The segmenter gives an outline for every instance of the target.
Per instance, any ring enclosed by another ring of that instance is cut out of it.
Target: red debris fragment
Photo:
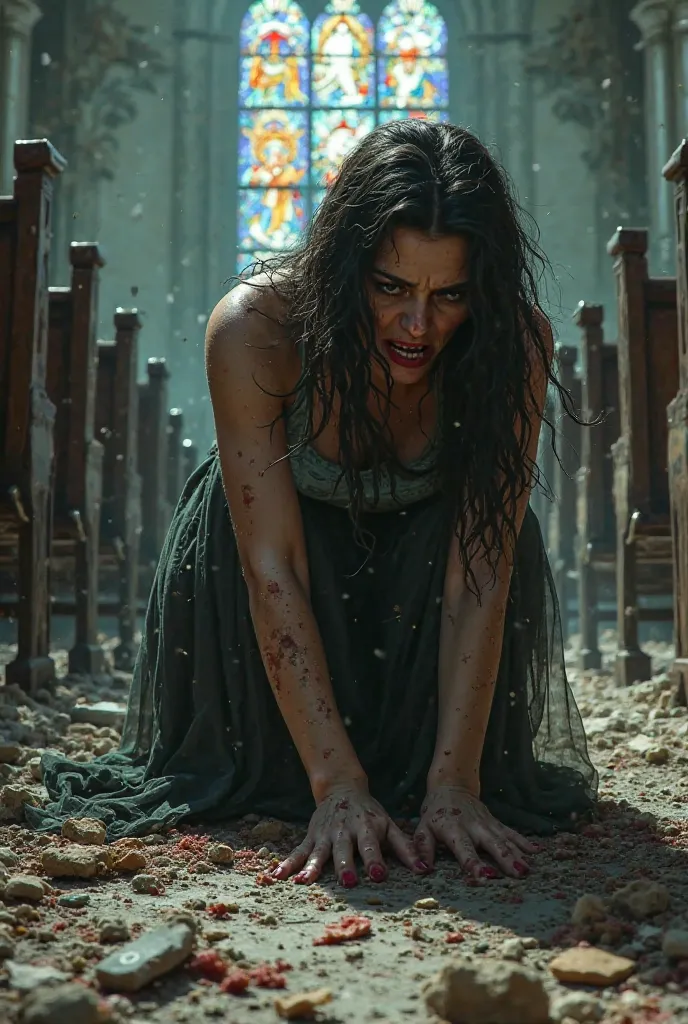
[[[189,969],[202,977],[212,981],[222,981],[227,974],[228,967],[226,963],[220,956],[216,950],[211,949],[202,951],[195,956],[191,961],[189,965]]]
[[[242,969],[234,969],[228,973],[220,985],[220,990],[224,993],[236,995],[243,994],[250,985],[251,978],[248,972]]]
[[[449,944],[457,944],[461,943],[465,941],[464,935],[460,932],[448,932],[445,937],[445,942]]]
[[[369,936],[371,928],[371,919],[361,915],[344,915],[339,922],[325,925],[325,934],[313,940],[313,945],[331,945]]]
[[[230,915],[230,911],[228,907],[225,903],[220,902],[220,903],[211,904],[206,908],[208,914],[217,919],[225,919]]]

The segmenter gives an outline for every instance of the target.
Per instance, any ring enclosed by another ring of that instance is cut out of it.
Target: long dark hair
[[[438,461],[437,465],[450,523],[457,536],[468,585],[480,596],[471,561],[478,544],[484,548],[493,579],[500,554],[516,542],[516,503],[526,487],[539,480],[538,468],[527,453],[535,398],[530,384],[533,355],[570,412],[570,398],[557,382],[544,335],[548,325],[539,310],[538,283],[548,264],[538,245],[536,232],[530,237],[506,174],[476,137],[463,127],[415,119],[380,124],[349,153],[314,215],[298,247],[263,266],[287,301],[286,327],[304,352],[303,371],[295,390],[308,404],[307,430],[302,443],[312,442],[322,432],[338,396],[339,444],[342,473],[350,494],[350,514],[358,528],[365,504],[361,467],[372,469],[376,490],[384,467],[403,473],[396,460],[386,420],[375,416],[369,408],[373,359],[384,369],[389,389],[393,380],[375,345],[373,316],[365,286],[379,244],[399,225],[436,235],[466,234],[470,248],[469,316],[436,359],[429,377],[429,390],[437,382],[441,390]],[[314,423],[315,395],[324,414]]]

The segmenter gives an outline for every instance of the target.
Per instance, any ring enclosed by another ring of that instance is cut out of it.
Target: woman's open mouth
[[[390,360],[397,365],[408,368],[421,366],[426,364],[430,359],[432,355],[432,348],[430,345],[416,344],[411,344],[397,340],[385,339],[384,342],[385,350],[388,355]]]

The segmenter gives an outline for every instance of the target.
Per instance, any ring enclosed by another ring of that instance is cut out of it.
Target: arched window
[[[394,0],[385,7],[376,28],[358,0],[330,0],[311,25],[296,0],[256,0],[250,6],[241,25],[239,140],[238,271],[253,261],[292,246],[350,148],[378,122],[408,117],[448,118],[447,26],[434,5],[426,0]]]

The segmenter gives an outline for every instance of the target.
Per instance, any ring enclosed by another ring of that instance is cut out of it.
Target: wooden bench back
[[[629,508],[648,516],[669,516],[669,491],[667,465],[667,431],[666,408],[678,390],[678,337],[676,280],[672,278],[649,278],[647,261],[648,233],[642,229],[619,229],[608,244],[608,252],[613,256],[617,287],[619,326],[618,350],[620,435],[626,439],[628,454]]]
[[[581,450],[581,461],[586,477],[583,495],[585,507],[579,518],[579,530],[586,540],[596,546],[614,548],[616,529],[613,498],[614,474],[611,446],[618,440],[620,427],[619,409],[617,345],[604,342],[603,323],[603,306],[581,302],[574,319],[581,329],[582,377],[582,407],[585,420],[591,420],[603,413],[604,419],[600,424],[582,429]]]
[[[96,412],[96,437],[104,445],[103,482],[101,533],[104,539],[122,538],[126,532],[127,498],[131,491],[131,481],[137,474],[138,447],[137,442],[138,416],[137,365],[138,338],[141,322],[136,310],[127,311],[118,308],[114,315],[115,339],[111,341],[98,341],[97,403]]]
[[[681,390],[688,391],[688,141],[684,140],[674,153],[664,169],[664,177],[674,184],[677,232],[677,290],[679,363],[679,386]]]
[[[556,444],[558,458],[553,458],[552,467],[554,476],[553,487],[555,502],[548,521],[548,544],[551,557],[568,566],[573,564],[574,552],[576,496],[576,473],[580,465],[580,426],[568,415],[557,395],[557,431]],[[580,413],[581,397],[581,382],[575,373],[577,350],[571,346],[557,346],[558,374],[560,383],[569,394],[576,413]]]
[[[96,329],[98,309],[99,273],[105,262],[97,245],[73,242],[70,247],[71,288],[49,288],[49,335],[47,381],[48,394],[56,406],[55,445],[56,505],[68,509],[84,507],[86,501],[85,486],[88,478],[84,472],[89,446],[94,439],[97,355]]]
[[[160,553],[169,521],[170,513],[167,494],[168,442],[168,388],[169,372],[164,359],[150,358],[147,363],[147,380],[139,385],[138,471],[141,477],[142,553],[144,558],[155,560]]]
[[[33,403],[44,401],[45,406],[46,361],[48,338],[48,267],[54,178],[65,168],[65,161],[48,141],[17,141],[14,150],[16,174],[13,197],[0,197],[0,478],[3,488],[22,477]]]

